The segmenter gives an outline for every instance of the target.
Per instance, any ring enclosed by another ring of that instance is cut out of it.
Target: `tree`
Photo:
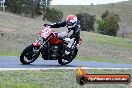
[[[76,14],[78,18],[78,19],[80,22],[81,27],[82,31],[95,31],[94,28],[94,22],[95,20],[94,16],[91,15],[87,13],[78,13],[80,14]]]
[[[46,12],[43,17],[43,20],[47,19],[48,21],[53,22],[60,22],[61,21],[63,16],[63,12],[60,11],[56,9],[52,8],[46,8]]]
[[[43,14],[41,13],[44,12],[45,7],[49,5],[50,5],[51,0],[6,0],[5,3],[6,7],[7,5],[6,10],[7,10],[13,13],[18,14],[24,14],[24,16],[33,17]]]
[[[116,36],[117,34],[118,29],[119,31],[119,26],[118,21],[119,23],[120,19],[118,15],[112,12],[110,13],[105,17],[101,20],[98,20],[97,24],[98,22],[98,32],[105,35]]]
[[[50,4],[52,0],[41,0],[41,4],[43,11],[44,15],[46,13],[46,9]]]
[[[6,11],[5,10],[5,4],[4,6],[5,0],[0,0],[0,10]]]
[[[101,16],[102,20],[103,19],[109,15],[111,13],[107,10],[105,10],[105,11]]]
[[[16,13],[16,8],[17,4],[16,6],[17,0],[6,0],[5,3],[5,5],[8,7],[6,9],[14,13]]]

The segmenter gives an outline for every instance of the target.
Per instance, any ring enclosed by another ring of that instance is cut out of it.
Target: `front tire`
[[[33,50],[34,46],[33,45],[29,45],[29,46],[25,48],[21,54],[20,58],[20,62],[23,64],[29,64],[35,61],[38,57],[40,53],[41,52],[34,53]]]
[[[78,50],[79,49],[75,48],[74,52],[75,53],[67,58],[69,58],[68,62],[64,63],[62,60],[63,58],[58,59],[58,63],[61,65],[66,65],[70,63],[71,61],[72,63],[72,60],[76,57]]]

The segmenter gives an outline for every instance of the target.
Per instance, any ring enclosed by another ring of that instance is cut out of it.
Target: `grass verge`
[[[112,36],[102,35],[94,33],[86,32],[82,32],[82,36],[84,36],[84,40],[85,40],[87,44],[89,41],[96,42],[98,44],[104,44],[102,45],[107,44],[113,46],[115,46],[119,48],[126,49],[132,49],[132,40],[124,38],[114,37]],[[85,39],[85,36],[89,36],[87,37]]]
[[[106,59],[97,57],[90,57],[80,56],[75,57],[77,58],[77,60],[90,61],[103,62],[115,62],[110,59]]]
[[[0,88],[64,88],[62,87],[67,88],[127,88],[128,85],[122,84],[87,84],[83,86],[78,85],[76,82],[76,77],[77,71],[75,70],[48,70],[34,71],[28,70],[30,71],[1,71],[0,74]],[[87,70],[87,73],[90,74],[96,74],[94,73],[99,74],[131,74],[132,76],[132,70]]]
[[[3,51],[0,51],[0,56],[20,56],[21,52],[20,51],[16,52]]]
[[[131,60],[127,59],[128,60],[124,59],[111,59],[113,58],[110,59],[97,57],[90,57],[80,56],[75,57],[78,59],[76,60],[89,61],[102,62],[116,63],[128,64],[132,64]]]

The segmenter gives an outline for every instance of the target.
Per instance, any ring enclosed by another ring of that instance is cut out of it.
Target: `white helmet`
[[[77,22],[77,16],[73,15],[69,15],[66,20],[66,24],[68,28],[72,28],[76,26]]]

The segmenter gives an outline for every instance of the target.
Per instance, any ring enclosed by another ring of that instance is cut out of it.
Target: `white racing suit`
[[[66,38],[64,40],[68,43],[67,46],[66,51],[65,49],[65,54],[68,55],[69,55],[72,49],[72,47],[74,47],[76,46],[73,46],[74,42],[76,43],[75,38],[69,38],[69,37],[71,34],[66,31],[64,32],[62,32],[58,33],[58,36],[62,38]],[[71,30],[71,32],[72,32],[72,31]]]
[[[61,37],[65,37],[65,39],[63,40],[67,41],[68,44],[67,45],[65,52],[66,55],[69,55],[71,52],[74,46],[75,48],[78,42],[79,42],[80,34],[80,25],[78,21],[76,26],[72,28],[68,28],[68,30],[64,32],[59,33],[60,38]],[[64,22],[56,23],[50,25],[51,28],[58,28],[63,27],[67,27],[66,22],[65,20]],[[76,43],[76,44],[75,45],[75,43]]]

